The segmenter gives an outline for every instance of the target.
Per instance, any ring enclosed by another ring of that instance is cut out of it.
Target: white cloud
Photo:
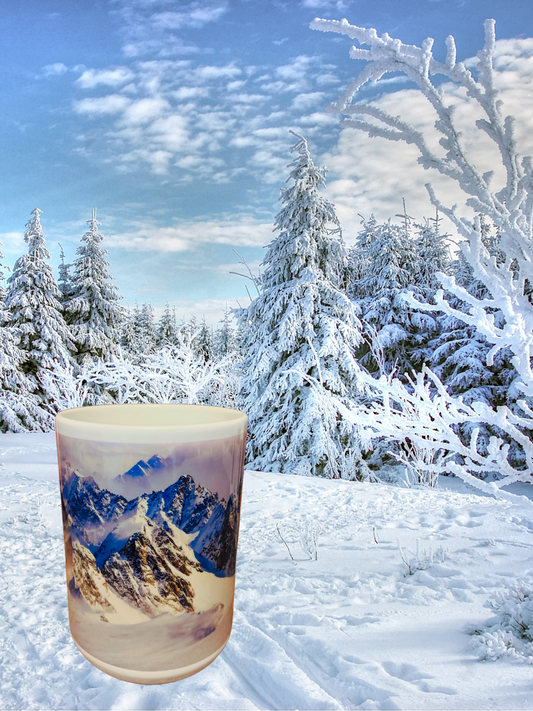
[[[324,92],[310,92],[308,93],[303,93],[298,95],[293,99],[291,109],[298,111],[305,111],[314,106],[318,104],[323,103],[324,97]]]
[[[351,0],[302,0],[301,3],[303,7],[313,9],[331,10],[334,9],[340,12],[345,12],[349,8],[351,4]]]
[[[245,104],[255,104],[260,103],[269,99],[269,97],[261,94],[253,94],[242,93],[238,94],[234,94],[231,96],[231,100],[238,103]]]
[[[471,211],[465,205],[467,196],[453,181],[438,174],[436,170],[424,170],[417,162],[418,154],[416,148],[399,141],[395,142],[379,138],[370,138],[364,133],[355,129],[343,128],[336,148],[322,159],[331,170],[326,196],[336,205],[347,242],[351,244],[360,228],[360,214],[369,217],[373,212],[379,220],[385,220],[402,211],[402,197],[406,200],[408,213],[420,220],[435,215],[424,184],[431,181],[440,198],[449,206],[458,203],[460,215],[471,215]],[[533,153],[533,39],[521,40],[505,40],[497,42],[495,64],[498,69],[495,80],[503,101],[503,115],[511,114],[516,117],[515,135],[520,152],[524,155]],[[499,155],[493,144],[484,133],[476,128],[475,121],[483,116],[481,112],[463,92],[446,84],[442,88],[456,108],[455,116],[465,150],[480,173],[494,169],[493,189],[500,187],[505,178]],[[420,92],[414,89],[404,89],[382,96],[373,103],[395,116],[399,115],[424,133],[428,143],[437,155],[443,155],[443,149],[438,144],[434,124],[436,116]],[[453,226],[448,221],[444,228],[455,234]]]
[[[209,65],[200,66],[191,71],[189,75],[190,80],[194,82],[195,81],[208,82],[213,80],[217,81],[224,78],[232,78],[241,74],[243,70],[231,63],[223,66]]]
[[[201,244],[224,244],[236,246],[262,246],[269,243],[272,238],[272,223],[257,223],[250,218],[239,220],[201,220],[181,223],[172,227],[160,227],[148,225],[129,232],[108,236],[108,243],[114,247],[120,247],[130,251],[180,252],[197,249]]]
[[[205,7],[194,4],[186,11],[180,12],[176,12],[170,11],[154,14],[152,18],[152,24],[157,29],[173,30],[185,27],[201,28],[207,23],[217,21],[227,10],[227,4],[225,3],[217,6]]]
[[[317,59],[306,55],[300,55],[293,60],[290,64],[280,66],[276,68],[276,75],[283,80],[290,81],[295,81],[304,79],[309,68],[312,64],[316,63]]]
[[[99,85],[109,86],[115,88],[132,81],[134,74],[128,67],[123,66],[112,69],[104,69],[100,70],[92,69],[86,69],[75,82],[78,86],[84,89],[91,89]]]
[[[236,118],[228,112],[214,112],[201,112],[196,118],[197,124],[204,130],[217,133],[218,135],[228,133],[236,123]]]
[[[10,252],[15,251],[19,253],[22,251],[26,251],[25,247],[24,238],[24,232],[20,231],[12,231],[8,232],[0,232],[0,242],[5,248],[5,252]]]
[[[339,78],[335,75],[331,73],[325,73],[317,76],[316,81],[318,85],[324,85],[339,84]]]
[[[257,141],[254,137],[247,135],[243,135],[241,136],[236,136],[230,140],[229,145],[234,146],[238,148],[244,148],[257,145]]]
[[[149,128],[149,133],[157,143],[173,153],[180,152],[189,148],[191,143],[186,118],[180,115],[169,115],[171,116],[162,117],[152,122]]]
[[[172,157],[172,153],[162,149],[137,149],[121,155],[119,159],[118,169],[127,170],[133,164],[140,165],[149,164],[151,172],[157,175],[165,175],[168,171],[169,163]]]
[[[184,86],[171,93],[179,101],[188,99],[205,97],[209,95],[209,89],[205,87],[190,87]]]
[[[46,76],[58,76],[63,74],[67,72],[69,68],[64,64],[59,62],[57,63],[50,64],[43,67],[43,74]]]
[[[246,83],[246,81],[242,80],[236,80],[228,83],[226,88],[230,91],[236,91],[244,87]]]
[[[339,124],[339,119],[337,116],[323,112],[315,112],[309,115],[304,116],[300,119],[300,123],[305,126],[318,127],[331,126]],[[310,129],[306,129],[307,131]]]
[[[252,133],[256,136],[261,139],[281,139],[285,141],[289,138],[289,128],[285,126],[279,126],[275,127],[270,127],[257,129]]]
[[[120,113],[130,104],[131,100],[123,95],[112,94],[103,97],[87,98],[74,102],[73,106],[76,113],[95,116],[99,116]]]
[[[125,123],[140,124],[145,124],[158,117],[162,113],[170,108],[169,102],[162,98],[143,98],[128,105],[125,110],[122,119]]]

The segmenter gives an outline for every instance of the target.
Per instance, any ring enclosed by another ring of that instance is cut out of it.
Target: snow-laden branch
[[[327,401],[328,408],[334,407],[343,419],[355,428],[364,448],[372,446],[372,442],[383,438],[402,445],[400,453],[393,453],[396,458],[418,473],[420,480],[431,484],[439,473],[453,473],[467,483],[489,494],[514,500],[514,496],[501,490],[513,482],[533,482],[533,446],[529,437],[524,431],[531,427],[531,411],[524,402],[519,403],[524,411],[524,416],[517,415],[504,406],[493,409],[484,403],[476,402],[469,406],[459,398],[449,395],[439,379],[429,368],[425,367],[422,372],[413,374],[407,385],[392,375],[383,375],[377,380],[367,373],[361,371],[361,382],[374,397],[373,401],[356,409],[349,408],[327,390],[316,379],[306,378],[317,392],[317,399],[323,404]],[[521,444],[525,452],[526,462],[524,469],[518,471],[510,465],[507,458],[509,445],[497,436],[491,437],[485,453],[477,447],[480,423],[486,423],[498,428]],[[474,424],[469,444],[464,444],[456,430],[460,423]],[[500,476],[499,481],[487,482],[481,478],[492,472]],[[462,463],[456,461],[460,456]]]
[[[330,109],[348,116],[345,123],[370,135],[415,145],[419,153],[418,161],[426,169],[433,169],[455,181],[465,193],[465,204],[481,215],[488,217],[496,227],[500,238],[499,248],[506,256],[502,264],[483,246],[480,218],[472,220],[458,215],[455,206],[446,205],[435,193],[430,183],[426,185],[433,204],[452,221],[465,240],[461,248],[476,277],[487,287],[493,299],[475,299],[460,289],[450,277],[442,276],[443,285],[470,305],[470,314],[465,314],[451,308],[440,295],[437,307],[477,327],[494,347],[489,356],[489,361],[498,350],[507,347],[513,352],[513,363],[521,377],[520,387],[526,395],[533,396],[533,373],[531,367],[533,352],[533,307],[527,295],[526,282],[533,284],[533,173],[531,157],[519,158],[514,137],[514,117],[502,115],[502,103],[494,82],[495,23],[492,19],[485,22],[485,45],[477,54],[476,76],[461,62],[457,62],[455,42],[451,36],[446,39],[447,55],[444,63],[435,60],[432,53],[433,39],[427,38],[420,47],[404,44],[384,33],[380,38],[375,29],[350,25],[347,20],[337,21],[316,19],[310,24],[313,29],[344,34],[370,48],[351,47],[351,58],[367,60],[368,64]],[[356,94],[368,81],[376,82],[389,72],[401,72],[416,83],[435,113],[434,129],[445,154],[439,157],[428,146],[422,133],[402,119],[368,103],[352,103]],[[481,175],[468,153],[454,118],[454,106],[444,101],[449,84],[464,91],[468,100],[481,110],[483,118],[476,120],[471,129],[482,131],[498,150],[505,173],[505,185],[496,193],[490,187],[493,170]],[[495,303],[506,321],[503,327],[496,326],[492,314]],[[431,78],[441,75],[449,83],[437,88]],[[421,308],[432,310],[431,306],[416,304]]]
[[[50,407],[50,411],[54,413],[66,409],[78,407],[82,407],[86,403],[90,390],[86,381],[85,371],[76,372],[72,364],[70,363],[63,365],[57,362],[54,371],[43,371],[39,377],[39,381],[53,403],[53,407]]]

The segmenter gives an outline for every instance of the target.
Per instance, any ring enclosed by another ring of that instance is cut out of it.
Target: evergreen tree
[[[25,240],[28,244],[28,253],[19,258],[15,264],[12,275],[8,280],[9,288],[6,301],[6,306],[9,312],[9,323],[17,337],[18,345],[22,352],[20,369],[29,378],[41,404],[53,406],[53,397],[47,393],[41,381],[45,371],[53,372],[56,366],[67,368],[70,361],[68,348],[72,345],[69,332],[61,313],[60,292],[48,261],[50,256],[42,230],[40,219],[41,210],[36,209],[31,213],[33,217],[26,225]]]
[[[140,349],[143,354],[154,353],[157,348],[157,342],[158,338],[157,329],[155,321],[154,309],[150,303],[144,303],[141,308],[139,316],[139,330],[141,337]]]
[[[135,348],[134,317],[134,313],[130,310],[126,308],[122,323],[120,341],[120,345],[127,353],[131,353],[135,352]],[[139,308],[137,304],[135,308]]]
[[[104,238],[99,232],[95,208],[91,219],[86,223],[91,227],[82,238],[82,244],[77,250],[78,257],[75,261],[69,296],[65,301],[64,307],[74,343],[73,354],[79,364],[86,362],[90,363],[97,359],[107,360],[111,354],[116,352],[121,322],[123,318],[123,310],[118,303],[119,297],[116,287],[111,284],[111,277],[107,268],[110,264],[106,259],[107,252],[101,245]]]
[[[62,246],[60,245],[60,252],[61,262],[59,268],[58,288],[61,294],[61,301],[62,305],[71,295],[72,285],[72,280],[70,272],[72,265],[65,263],[65,254]]]
[[[446,269],[448,260],[445,236],[441,236],[436,228],[429,223],[411,226],[409,219],[405,214],[404,225],[396,225],[389,221],[380,225],[373,216],[367,221],[363,221],[363,229],[358,237],[356,245],[350,252],[348,274],[349,281],[348,293],[358,305],[364,325],[364,342],[356,353],[357,360],[371,373],[383,368],[389,373],[395,370],[400,377],[420,367],[428,360],[427,342],[438,331],[438,320],[432,315],[412,308],[405,302],[405,296],[410,290],[429,299],[438,285],[435,273]],[[410,235],[414,226],[415,236]]]
[[[149,303],[145,303],[141,307],[137,304],[126,320],[122,334],[121,343],[134,362],[141,356],[155,353],[157,346],[158,336],[156,327],[153,307]]]
[[[48,430],[52,424],[52,419],[49,413],[41,408],[35,392],[36,388],[34,383],[19,369],[24,357],[23,353],[16,344],[18,332],[9,324],[9,313],[6,309],[6,291],[3,285],[4,277],[4,268],[0,262],[0,432],[20,432],[30,430]],[[0,251],[0,260],[5,257]]]
[[[448,272],[451,265],[451,260],[447,234],[441,234],[440,227],[440,218],[437,211],[435,218],[426,221],[422,224],[415,224],[416,233],[414,240],[414,248],[417,257],[415,267],[415,284],[417,293],[428,299],[432,298],[436,290],[443,288],[437,276],[437,272]]]
[[[202,358],[206,362],[210,361],[214,354],[214,348],[213,335],[211,330],[207,325],[204,317],[198,333],[193,343],[195,353]]]
[[[178,328],[175,311],[171,311],[168,301],[166,305],[157,327],[157,346],[161,347],[165,345],[176,345],[178,341]]]
[[[223,325],[216,331],[214,342],[214,348],[217,356],[222,357],[229,356],[237,352],[237,341],[235,331],[231,324],[230,313],[226,306],[223,319],[219,322]]]
[[[476,328],[448,314],[443,314],[439,317],[440,333],[428,344],[432,355],[430,366],[452,395],[460,395],[468,405],[477,400],[495,408],[506,405],[515,410],[517,400],[522,396],[516,385],[518,375],[512,364],[512,354],[508,348],[501,349],[495,356],[492,365],[487,365],[487,355],[492,347]],[[460,249],[449,271],[455,276],[456,283],[478,299],[490,296],[486,286],[474,276],[472,268]],[[492,256],[501,264],[506,258],[501,251],[497,233],[493,234],[490,226],[486,220],[481,220],[482,242]],[[485,454],[491,436],[504,437],[503,433],[484,423],[479,423],[478,448]],[[515,466],[520,466],[524,460],[523,452],[514,440],[507,439],[510,445],[509,461]],[[453,308],[468,312],[469,306],[451,293],[446,297]],[[459,425],[457,429],[465,443],[469,442],[473,427],[469,425]],[[502,313],[496,310],[493,314],[496,323],[503,327]]]
[[[290,179],[295,183],[280,194],[283,206],[276,218],[275,227],[280,233],[270,244],[263,265],[262,292],[248,307],[237,312],[241,327],[249,336],[242,363],[243,383],[240,403],[249,416],[248,467],[261,470],[333,477],[357,478],[356,466],[360,463],[358,442],[334,411],[325,409],[312,384],[313,380],[322,382],[325,388],[347,403],[353,403],[356,396],[358,369],[351,356],[354,348],[361,342],[360,327],[353,305],[341,289],[346,259],[346,253],[334,207],[320,195],[319,188],[325,184],[325,169],[314,166],[304,137],[297,136],[298,140],[291,150],[297,155],[291,165]]]

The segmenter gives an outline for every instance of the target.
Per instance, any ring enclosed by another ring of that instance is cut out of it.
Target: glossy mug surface
[[[97,668],[121,680],[143,684],[158,684],[179,680],[200,671],[217,657],[229,639],[232,624],[236,558],[247,426],[247,416],[238,410],[196,405],[138,405],[94,406],[64,410],[55,417],[66,558],[69,621],[73,639],[82,654]]]

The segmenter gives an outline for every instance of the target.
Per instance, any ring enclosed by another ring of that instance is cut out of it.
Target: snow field
[[[393,486],[250,472],[245,474],[232,637],[223,652],[209,667],[189,679],[162,686],[137,686],[108,677],[90,665],[73,645],[69,630],[55,441],[53,434],[9,434],[0,436],[0,706],[1,709],[528,709],[533,707],[533,684],[530,665],[506,659],[480,662],[467,627],[482,626],[495,614],[483,604],[517,580],[533,575],[533,510],[528,500],[499,501],[466,491],[460,482],[444,480],[441,490],[401,489]],[[302,530],[317,530],[317,560],[311,560],[300,544]]]

